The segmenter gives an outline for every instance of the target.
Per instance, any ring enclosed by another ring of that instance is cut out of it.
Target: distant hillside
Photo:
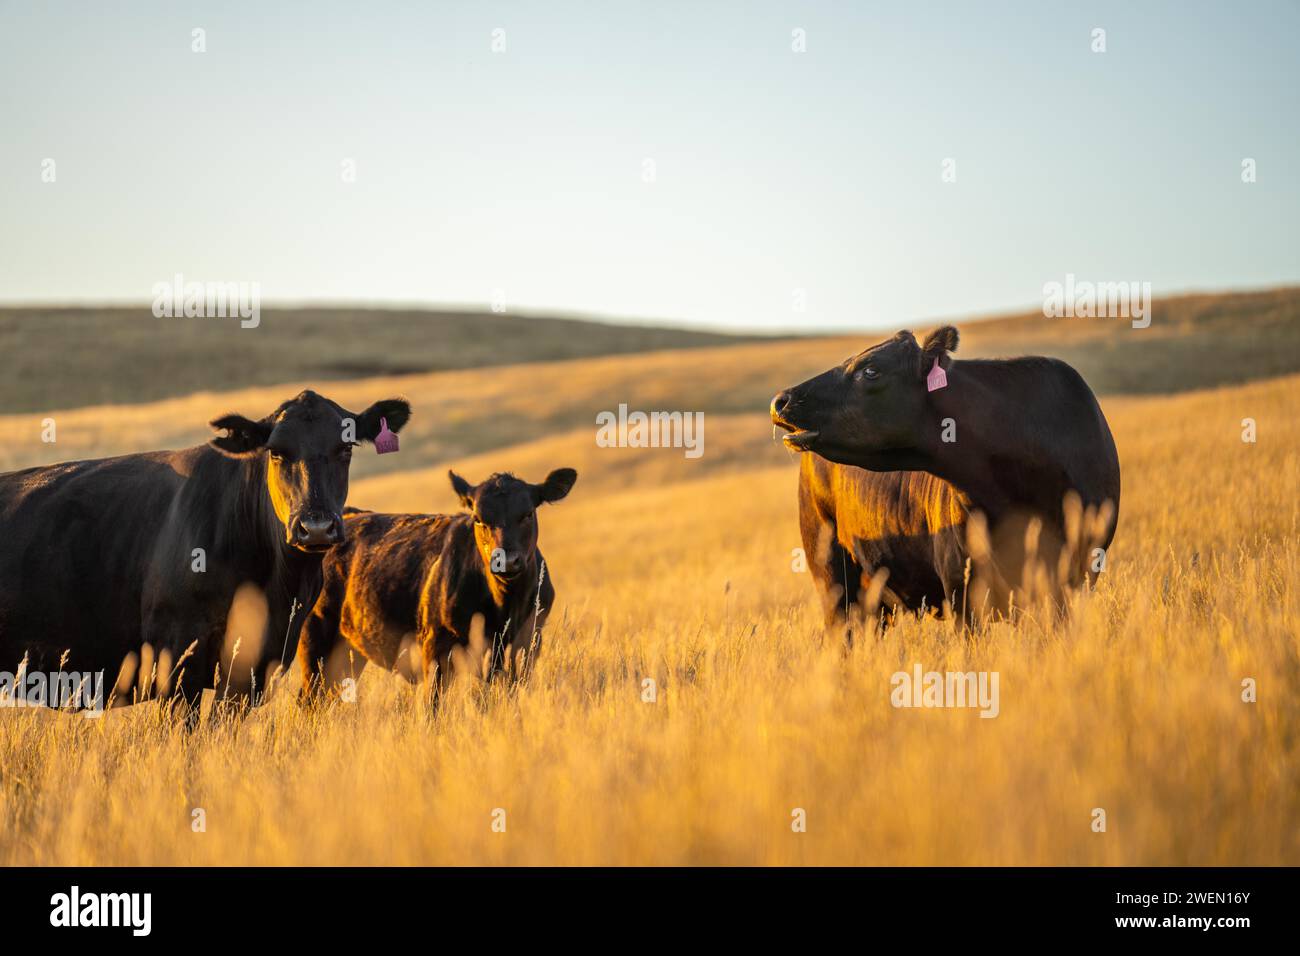
[[[417,404],[416,429],[431,428],[444,454],[459,455],[588,425],[595,413],[627,400],[632,407],[698,410],[728,415],[764,409],[772,393],[885,338],[898,328],[783,340],[560,319],[479,314],[341,309],[266,311],[259,329],[242,330],[234,319],[156,319],[145,310],[0,310],[0,349],[6,374],[0,378],[0,416],[111,404],[138,404],[206,392],[237,393],[197,403],[216,414],[231,404],[263,414],[303,384],[315,385],[343,401],[370,401],[376,391],[403,391]],[[1300,287],[1257,292],[1186,296],[1154,301],[1151,327],[1135,330],[1126,319],[1045,318],[1039,313],[980,320],[953,320],[962,333],[957,358],[1039,354],[1059,357],[1075,366],[1099,395],[1175,393],[1290,374],[1300,370]],[[205,417],[175,424],[185,436],[204,433]]]
[[[702,348],[401,375],[383,375],[324,383],[323,392],[354,410],[379,398],[402,393],[412,402],[415,414],[403,434],[401,455],[359,455],[352,466],[357,479],[456,461],[553,436],[570,436],[566,455],[594,439],[596,415],[625,403],[633,410],[702,411],[710,416],[709,462],[728,456],[758,456],[757,446],[722,438],[720,417],[738,416],[728,428],[752,429],[768,462],[782,460],[781,446],[772,442],[766,410],[773,393],[823,370],[888,335],[877,330],[835,337],[753,342]],[[1100,396],[1186,392],[1300,371],[1300,291],[1296,290],[1177,299],[1155,303],[1152,326],[1138,330],[1117,319],[1045,319],[1041,315],[961,324],[960,358],[1037,354],[1058,356],[1072,363]],[[322,385],[319,377],[241,388],[218,394],[200,391],[150,403],[59,411],[57,445],[41,442],[40,416],[29,411],[0,415],[0,471],[64,460],[194,444],[209,438],[208,420],[230,410],[260,417],[306,384]],[[127,395],[133,382],[146,382],[154,370],[122,354],[107,357]],[[98,374],[86,363],[83,374]]]
[[[1292,374],[1300,369],[1300,286],[1250,292],[1193,294],[1154,300],[1150,327],[1136,330],[1123,318],[1043,318],[1042,312],[955,323],[962,330],[963,344],[958,357],[997,355],[1042,354],[1061,358],[1078,369],[1097,393],[1151,394],[1177,392]]]
[[[327,381],[698,347],[751,341],[756,337],[548,317],[526,317],[491,313],[338,308],[263,309],[259,327],[244,330],[236,318],[155,318],[148,307],[94,308],[6,308],[0,308],[0,349],[5,373],[0,383],[0,412],[17,412],[60,409],[110,403],[138,403],[201,391],[220,391],[295,381]]]

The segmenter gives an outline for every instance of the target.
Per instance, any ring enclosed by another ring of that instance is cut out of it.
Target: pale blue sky
[[[149,301],[151,285],[181,271],[188,279],[260,282],[264,301],[486,304],[499,288],[510,310],[558,310],[746,328],[874,327],[1037,306],[1048,280],[1151,281],[1155,293],[1300,282],[1300,7],[1295,3],[608,3],[48,2],[0,0],[0,301]],[[1106,28],[1107,53],[1090,52],[1092,28]],[[191,53],[191,28],[206,29],[207,53]],[[1257,160],[1257,183],[1241,183],[1242,158]],[[941,183],[941,161],[956,159],[957,182]],[[806,53],[791,52],[792,29],[806,30]],[[343,159],[356,159],[357,182],[341,181]],[[55,159],[57,182],[41,182],[43,159]],[[490,52],[493,29],[505,30],[506,52]],[[655,161],[656,182],[642,182],[643,160]],[[805,289],[806,312],[793,311],[794,289]]]

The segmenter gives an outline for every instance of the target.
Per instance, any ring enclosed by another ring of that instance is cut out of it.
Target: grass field
[[[7,864],[1300,864],[1300,646],[1295,585],[1300,576],[1300,374],[1208,389],[1221,381],[1214,351],[1191,347],[1168,331],[1160,361],[1169,395],[1111,395],[1102,400],[1120,449],[1124,487],[1118,532],[1097,592],[1081,597],[1065,622],[1030,617],[965,636],[938,619],[909,620],[848,650],[822,630],[808,574],[794,571],[796,461],[773,443],[763,406],[770,392],[867,344],[861,338],[784,342],[342,383],[325,391],[353,403],[404,391],[417,409],[398,456],[358,455],[351,502],[385,510],[451,510],[445,471],[450,462],[472,479],[509,466],[538,481],[549,468],[573,464],[581,474],[570,499],[541,512],[541,542],[560,592],[541,661],[526,685],[481,690],[463,682],[431,720],[403,683],[370,669],[361,677],[358,700],[304,712],[285,694],[240,723],[220,721],[189,738],[147,706],[88,720],[46,712],[0,711],[0,862]],[[58,446],[37,445],[30,415],[0,417],[1,468],[199,440],[205,418],[231,407],[260,413],[284,387],[193,396],[122,409],[88,408],[60,413]],[[680,449],[596,449],[592,440],[594,411],[625,401],[635,408],[706,409],[706,454],[686,461]],[[889,675],[912,667],[1000,673],[1000,716],[983,720],[972,710],[894,709]],[[960,354],[1058,350],[1049,343],[1005,348],[1015,330],[967,326]],[[1061,337],[1058,344],[1132,368],[1125,346]],[[1224,367],[1246,367],[1271,350],[1265,321]],[[1242,442],[1242,418],[1256,420],[1258,442]],[[1106,832],[1092,830],[1094,808],[1106,810]],[[806,833],[791,830],[794,810],[806,811]],[[1244,678],[1256,683],[1257,702],[1242,701]],[[203,808],[206,831],[191,829],[194,809]]]

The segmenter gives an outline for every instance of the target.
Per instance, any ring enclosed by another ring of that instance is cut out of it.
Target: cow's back
[[[63,652],[72,650],[67,666],[72,669],[105,670],[113,677],[126,654],[139,646],[145,568],[167,526],[167,515],[185,479],[176,468],[171,452],[59,464],[0,475],[0,663],[12,667],[27,653],[32,670],[56,667]]]

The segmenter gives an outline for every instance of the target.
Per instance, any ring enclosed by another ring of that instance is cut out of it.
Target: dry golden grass
[[[762,416],[708,419],[706,457],[685,463],[679,450],[595,450],[570,433],[456,464],[472,474],[513,463],[530,474],[573,463],[584,471],[570,499],[542,513],[542,540],[561,598],[535,675],[518,689],[460,687],[431,720],[405,684],[371,669],[361,677],[358,700],[305,713],[286,695],[239,723],[220,721],[189,738],[147,706],[93,720],[24,710],[0,713],[0,863],[20,864],[1300,864],[1300,659],[1295,582],[1300,579],[1300,376],[1172,398],[1115,399],[1105,403],[1119,444],[1125,479],[1119,531],[1099,591],[1080,599],[1069,621],[999,624],[968,640],[937,620],[909,620],[847,652],[820,628],[808,575],[793,572],[795,467],[772,449]],[[896,710],[889,704],[890,674],[918,663],[931,670],[998,670],[1002,712],[993,720],[962,710]],[[451,508],[442,466],[357,482],[352,500],[374,508]],[[1258,443],[1240,441],[1241,418],[1258,421]],[[1241,701],[1241,681],[1257,680],[1258,703]],[[807,811],[807,833],[791,832],[792,809]],[[1107,810],[1108,832],[1091,831],[1094,807]],[[207,832],[192,832],[191,811],[204,808]],[[642,701],[644,679],[657,682],[657,702]],[[496,809],[506,810],[506,833],[491,829]]]

